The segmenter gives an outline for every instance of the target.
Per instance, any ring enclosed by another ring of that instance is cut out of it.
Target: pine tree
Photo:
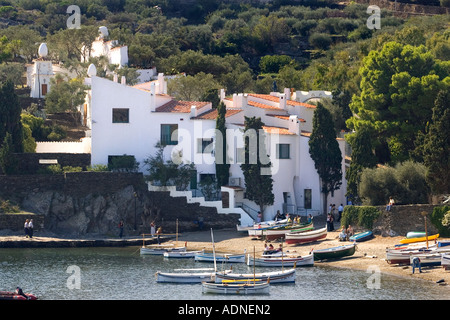
[[[272,175],[267,174],[267,170],[270,170],[271,164],[267,159],[262,159],[262,157],[267,155],[265,148],[265,135],[263,129],[264,124],[261,120],[261,118],[250,117],[245,117],[245,129],[244,134],[256,134],[256,140],[245,136],[245,160],[241,167],[244,175],[247,199],[254,201],[260,208],[260,212],[263,213],[265,205],[271,205],[274,203],[273,184],[273,180]]]
[[[227,160],[227,151],[226,128],[225,123],[226,107],[224,103],[221,101],[217,107],[218,115],[216,121],[216,128],[221,134],[222,139],[216,138],[216,150],[215,155],[216,159],[215,163],[216,173],[216,179],[218,188],[228,184],[229,176],[229,171],[230,165]]]
[[[428,170],[426,178],[431,188],[433,193],[439,194],[448,193],[450,192],[450,129],[449,125],[450,121],[450,110],[448,107],[448,101],[450,101],[450,93],[447,91],[440,91],[437,96],[433,109],[432,120],[427,129],[422,148],[424,163]]]
[[[342,171],[341,167],[342,157],[338,142],[337,143],[332,116],[329,111],[319,102],[314,113],[313,120],[313,128],[309,143],[309,150],[311,157],[315,163],[315,167],[319,175],[321,182],[321,191],[325,197],[323,204],[323,212],[326,212],[327,204],[327,198],[329,193],[339,189],[342,183]]]

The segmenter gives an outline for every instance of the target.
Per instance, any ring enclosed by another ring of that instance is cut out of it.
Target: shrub
[[[448,223],[450,216],[449,212],[450,210],[450,206],[443,206],[439,207],[435,207],[430,217],[430,220],[433,225],[438,229],[438,233],[443,237],[449,237],[450,235],[450,226]]]
[[[391,195],[397,204],[407,204],[428,203],[428,196],[430,191],[425,179],[426,172],[426,168],[423,164],[407,161],[394,167],[387,167],[371,169],[364,169],[361,174],[361,179],[358,188],[358,193],[364,205],[385,205]]]
[[[345,206],[341,221],[341,226],[346,226],[350,225],[362,227],[369,230],[372,229],[374,221],[376,221],[381,214],[381,213],[376,207],[370,206]]]

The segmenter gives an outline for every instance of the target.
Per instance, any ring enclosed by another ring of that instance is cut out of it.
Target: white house
[[[35,59],[33,64],[27,66],[27,85],[31,88],[30,95],[33,98],[43,98],[47,93],[50,89],[50,79],[55,75],[53,67],[52,61],[47,58],[48,54],[48,49],[46,44],[42,43],[39,47],[38,52],[39,58]]]
[[[195,164],[194,184],[205,176],[215,174],[214,147],[218,138],[214,130],[217,112],[208,102],[178,101],[167,95],[167,85],[164,76],[160,73],[157,80],[134,86],[127,86],[124,79],[109,80],[95,76],[95,70],[89,70],[90,77],[85,80],[90,87],[86,100],[85,109],[91,132],[91,164],[107,164],[114,156],[133,155],[141,165],[140,170],[145,171],[144,160],[156,153],[155,144],[159,141],[166,145],[165,151],[167,159],[175,154],[173,159]],[[240,166],[243,160],[244,145],[243,141],[244,117],[261,117],[267,137],[266,146],[272,165],[271,170],[275,203],[264,210],[264,219],[272,219],[278,210],[296,214],[321,213],[324,199],[320,191],[320,181],[309,153],[308,141],[312,128],[312,118],[316,106],[290,99],[287,89],[283,93],[261,94],[235,94],[227,98],[223,90],[220,95],[227,108],[226,118],[228,151],[230,162],[230,185],[222,188],[222,192],[228,200],[227,205],[244,207],[248,211],[256,211],[260,208],[251,201],[245,198],[245,182]],[[345,203],[345,164],[344,156],[342,162],[343,182],[341,189],[328,199],[328,203]],[[344,139],[337,139],[344,155]]]

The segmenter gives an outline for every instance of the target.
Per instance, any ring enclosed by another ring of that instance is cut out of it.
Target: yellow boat
[[[406,244],[418,242],[422,242],[427,241],[427,239],[428,237],[428,241],[437,239],[439,236],[439,234],[434,234],[436,235],[431,235],[427,237],[423,237],[413,238],[405,238],[399,241],[401,242],[399,243]]]

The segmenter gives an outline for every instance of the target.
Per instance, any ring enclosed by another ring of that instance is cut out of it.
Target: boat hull
[[[226,273],[220,272],[216,273],[215,278],[215,283],[220,283],[225,280],[241,280],[255,278],[264,281],[269,281],[271,284],[276,283],[294,283],[296,276],[295,269],[287,269],[289,270],[276,271],[272,272],[268,272],[249,274]]]
[[[358,233],[353,236],[352,236],[348,239],[351,241],[361,242],[369,240],[373,238],[373,234],[372,231],[365,231],[367,232]]]
[[[317,250],[313,250],[314,260],[336,259],[343,258],[341,257],[351,256],[355,253],[356,249],[356,244],[350,244],[352,245],[348,245],[330,248]]]
[[[224,263],[222,262],[231,263],[245,263],[245,254],[222,254],[217,255],[217,253],[215,257],[217,263]],[[194,256],[195,261],[202,262],[214,262],[214,255],[210,253],[199,253]]]
[[[247,265],[251,266],[266,267],[291,267],[314,266],[314,259],[312,254],[307,255],[295,257],[288,257],[266,258],[255,258],[250,255],[248,255]]]
[[[26,297],[25,297],[14,292],[4,291],[0,291],[0,300],[37,300],[37,298],[35,295],[28,293],[24,293]]]
[[[450,254],[442,254],[441,257],[441,266],[443,266],[446,270],[450,268]]]
[[[157,271],[155,275],[156,275],[156,282],[161,283],[201,283],[205,281],[213,281],[215,274],[214,272],[191,273],[168,273]]]
[[[279,239],[284,239],[286,234],[289,233],[300,233],[309,231],[313,230],[313,228],[312,224],[302,227],[297,227],[281,229],[274,229],[266,230],[264,234],[266,240],[271,241]]]
[[[169,252],[166,252],[163,254],[164,258],[172,258],[181,259],[194,258],[196,254],[203,252],[201,251],[181,251],[179,252],[173,251]]]
[[[406,238],[417,238],[424,237],[426,236],[425,232],[417,231],[412,231],[407,233]]]
[[[441,265],[441,261],[442,255],[439,253],[429,253],[425,254],[415,254],[411,255],[409,263],[412,265],[413,261],[414,258],[417,257],[421,260],[420,261],[421,266],[436,266]]]
[[[325,239],[327,235],[327,231],[326,227],[321,229],[299,233],[287,233],[285,237],[285,242],[288,244],[299,244],[312,242],[320,240]]]
[[[202,282],[202,292],[205,293],[215,294],[236,295],[256,295],[269,294],[270,290],[270,286],[268,282],[258,283],[259,282],[253,283],[250,280],[249,283],[237,283],[239,284],[232,283],[224,283]]]
[[[140,250],[140,254],[143,255],[164,255],[165,252],[181,252],[186,251],[186,247],[165,247],[163,246],[159,247],[155,246],[153,247],[141,247]]]
[[[403,238],[405,239],[400,240],[400,243],[404,244],[411,243],[427,241],[427,240],[429,241],[437,239],[439,236],[439,234],[434,234],[436,235],[431,235],[427,237],[408,238]]]

